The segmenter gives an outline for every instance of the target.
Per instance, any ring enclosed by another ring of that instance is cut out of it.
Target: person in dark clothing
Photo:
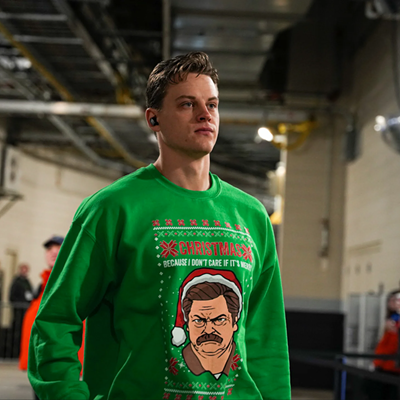
[[[9,300],[13,309],[13,319],[11,337],[12,337],[11,358],[15,358],[19,357],[22,324],[23,318],[30,303],[33,298],[32,287],[31,283],[28,278],[29,268],[28,264],[21,264],[19,267],[19,272],[12,281],[9,294]]]

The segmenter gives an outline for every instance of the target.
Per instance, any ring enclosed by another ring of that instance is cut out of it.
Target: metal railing
[[[400,374],[396,375],[392,375],[376,370],[371,370],[347,364],[349,359],[366,359],[395,360],[400,366],[400,359],[399,354],[389,355],[383,355],[360,353],[344,353],[340,354],[315,352],[309,352],[292,350],[290,353],[290,359],[299,362],[333,369],[334,373],[334,400],[346,400],[347,392],[347,375],[350,374],[367,380],[374,381],[397,386],[397,399],[400,399]],[[359,391],[353,397],[358,400],[362,398]]]
[[[26,311],[29,306],[29,303],[15,303],[0,302],[0,360],[17,360],[19,356],[20,348],[21,335],[23,320]]]

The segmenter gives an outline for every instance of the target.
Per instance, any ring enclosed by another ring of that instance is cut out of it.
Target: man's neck
[[[163,157],[161,154],[154,164],[158,171],[169,180],[180,187],[190,190],[197,191],[204,191],[210,189],[210,174],[209,176],[210,162],[209,155],[196,159],[192,159],[188,157]]]

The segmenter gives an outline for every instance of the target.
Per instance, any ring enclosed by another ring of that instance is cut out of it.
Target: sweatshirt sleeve
[[[279,266],[271,224],[268,219],[267,224],[267,238],[266,251],[263,270],[254,286],[250,299],[246,331],[247,359],[249,372],[256,384],[264,400],[289,400],[291,396],[287,338],[284,306]]]
[[[107,260],[103,248],[90,233],[77,222],[74,221],[62,246],[44,292],[39,311],[32,329],[29,349],[28,376],[35,392],[41,400],[78,400],[89,399],[89,391],[86,383],[80,380],[81,365],[77,354],[82,342],[82,322],[96,307],[104,297],[111,282],[111,274],[108,269]]]

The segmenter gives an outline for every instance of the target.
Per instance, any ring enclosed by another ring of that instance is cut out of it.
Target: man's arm
[[[262,395],[264,400],[289,400],[291,396],[287,339],[281,280],[272,229],[268,220],[268,242],[264,270],[255,285],[251,294],[248,313],[246,332],[247,358],[249,372]]]
[[[44,293],[39,311],[32,329],[29,351],[28,374],[29,379],[35,391],[41,400],[80,400],[89,398],[89,391],[86,383],[80,380],[81,366],[77,354],[82,342],[82,322],[95,308],[103,298],[111,281],[111,275],[108,269],[106,256],[102,247],[91,234],[75,222],[72,226],[62,246]]]

